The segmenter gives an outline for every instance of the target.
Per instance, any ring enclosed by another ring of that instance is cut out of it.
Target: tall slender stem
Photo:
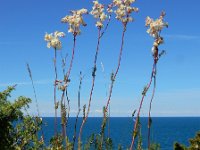
[[[109,106],[112,94],[113,86],[114,86],[114,82],[118,73],[120,67],[122,54],[124,45],[124,38],[126,30],[126,24],[127,26],[126,22],[123,27],[122,37],[121,40],[121,44],[120,51],[118,59],[118,63],[115,73],[114,73],[112,77],[111,75],[111,84],[109,92],[109,94],[106,106],[104,110],[104,115],[103,122],[101,128],[102,128],[101,131],[102,132],[101,135],[102,133],[101,137],[102,135],[101,140],[101,149],[102,147],[104,135],[104,128],[106,124],[107,115],[106,115],[108,111],[108,106]],[[108,129],[108,131],[110,135],[110,131]]]
[[[67,83],[72,69],[74,57],[75,52],[76,40],[76,34],[74,34],[73,41],[72,55],[69,68],[67,73],[66,76],[66,81]]]
[[[29,76],[31,80],[33,90],[35,99],[37,112],[38,114],[37,113],[38,117],[40,117],[39,106],[36,92],[33,80],[31,69],[28,63],[27,64],[27,68],[29,75]],[[41,124],[41,127],[42,137],[44,141],[44,136],[43,127]]]
[[[70,109],[70,100],[68,96],[68,89],[66,89],[66,93],[67,103],[67,110],[68,108],[67,115],[66,123],[66,127],[67,129],[69,119]]]
[[[66,93],[62,92],[61,101],[61,105],[60,103],[61,109],[61,119],[62,133],[63,137],[66,137],[66,126],[65,128],[66,120],[66,110],[64,96],[65,98],[65,94]]]
[[[148,122],[148,150],[150,150],[150,144],[151,146],[150,141],[150,133],[152,121],[151,116],[151,110],[153,99],[155,94],[156,86],[156,72],[157,72],[156,68],[156,64],[155,63],[154,77],[153,75],[154,83],[154,84],[151,98],[149,107]]]
[[[54,54],[54,68],[55,74],[54,89],[54,107],[55,111],[54,126],[54,133],[56,137],[57,135],[57,104],[56,95],[57,81],[57,76],[58,78],[57,71],[57,67],[56,63],[57,55],[57,51],[55,47]]]
[[[81,139],[83,127],[88,117],[90,111],[90,107],[92,99],[93,91],[95,83],[95,79],[96,75],[95,76],[96,70],[96,64],[98,56],[99,48],[100,44],[101,32],[101,28],[97,28],[99,29],[98,32],[98,37],[96,51],[94,59],[94,65],[92,75],[93,79],[92,77],[92,86],[90,91],[89,102],[88,107],[85,118],[83,120],[80,128],[79,137],[79,141],[81,141]]]
[[[111,84],[109,95],[106,106],[106,112],[108,109],[108,105],[109,105],[112,94],[113,85],[119,70],[121,63],[122,54],[123,50],[124,42],[124,37],[126,30],[126,25],[125,23],[123,30],[121,41],[120,54],[119,52],[118,63],[117,68],[114,74]]]
[[[72,149],[74,150],[74,146],[76,139],[76,133],[77,127],[78,117],[80,113],[81,109],[80,108],[80,94],[81,90],[82,80],[83,79],[80,71],[80,79],[78,93],[78,111],[76,117],[74,128],[74,132],[73,141],[72,146],[73,144]]]
[[[109,103],[109,107],[108,118],[108,136],[110,139],[110,105]]]
[[[140,103],[139,109],[137,115],[136,120],[134,126],[133,135],[131,144],[130,149],[131,150],[133,149],[133,147],[137,131],[139,118],[140,114],[140,113],[144,99],[144,98],[146,95],[146,94],[150,87],[152,82],[153,76],[154,78],[154,74],[156,62],[155,60],[154,62],[151,75],[150,80],[147,86],[146,88],[145,86],[145,88],[142,95],[143,95],[141,100]]]
[[[67,93],[67,87],[65,87],[62,92],[61,103],[61,112],[62,124],[61,122],[62,128],[62,134],[65,139],[66,136],[66,128],[68,127],[66,127],[69,116],[70,107],[69,105],[69,101]],[[64,84],[66,84],[66,86],[69,81],[70,74],[72,69],[74,57],[75,52],[76,40],[76,34],[74,34],[73,39],[72,58],[71,56],[70,64],[69,68],[66,74],[65,76],[64,74]],[[65,95],[66,93],[68,104],[67,102],[68,106],[67,119],[66,118],[66,108],[65,99]],[[64,73],[64,68],[63,71]]]
[[[105,27],[100,36],[100,38],[102,38],[108,28],[109,25],[111,20],[111,15],[109,15],[109,17],[107,18],[109,18]]]

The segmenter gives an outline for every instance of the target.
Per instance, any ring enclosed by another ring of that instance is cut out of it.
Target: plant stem
[[[80,128],[79,137],[80,143],[81,141],[81,139],[83,127],[88,117],[90,111],[90,107],[92,99],[93,91],[95,83],[95,79],[96,75],[95,76],[96,70],[96,64],[98,56],[99,48],[100,44],[101,28],[99,28],[98,33],[98,37],[96,51],[94,59],[94,65],[92,75],[93,79],[92,77],[92,86],[90,91],[89,102],[88,107],[85,118],[83,120]],[[80,145],[79,146],[80,148]]]
[[[67,105],[67,111],[68,109],[67,113],[66,126],[67,129],[69,117],[70,111],[70,100],[68,96],[68,89],[66,87],[66,91]]]
[[[111,20],[111,15],[109,15],[109,18],[105,27],[103,31],[100,36],[100,38],[102,38],[108,28],[109,24]]]
[[[108,136],[110,139],[110,105],[109,103],[109,107],[108,118]]]
[[[65,95],[64,91],[63,93],[62,91],[61,101],[61,105],[60,103],[61,109],[61,122],[62,130],[62,134],[65,139],[66,135],[66,108],[64,99]]]
[[[148,123],[148,150],[150,150],[150,131],[152,122],[151,115],[151,110],[153,99],[155,94],[156,86],[156,72],[157,72],[156,68],[156,64],[155,63],[154,77],[153,75],[154,83],[154,84],[151,98],[149,108]]]
[[[76,139],[76,131],[77,127],[78,117],[80,113],[81,109],[80,108],[80,94],[82,82],[83,77],[82,79],[81,71],[80,73],[80,79],[78,93],[78,111],[76,117],[76,119],[74,127],[74,133],[72,146],[72,150],[74,150],[74,146]]]
[[[57,55],[57,51],[55,47],[54,54],[54,67],[55,75],[54,90],[54,103],[55,107],[54,105],[55,113],[54,126],[54,130],[55,138],[57,135],[57,104],[56,95],[57,81],[57,76],[58,78],[57,71],[57,67],[56,63]]]
[[[32,75],[31,69],[28,63],[27,64],[27,71],[28,69],[29,76],[31,80],[33,90],[36,104],[37,114],[38,112],[38,116],[40,119],[40,115],[38,101],[36,92],[33,80]],[[44,141],[44,136],[43,127],[41,124],[41,127],[42,137]]]
[[[75,52],[76,40],[76,34],[74,34],[73,43],[72,55],[70,63],[70,66],[67,73],[66,78],[66,82],[68,82],[71,71],[73,64],[74,56]]]
[[[120,67],[122,54],[124,45],[124,38],[126,30],[126,25],[128,24],[124,24],[123,29],[121,41],[120,54],[119,52],[118,63],[117,68],[114,74],[111,78],[111,84],[109,92],[109,94],[107,102],[105,109],[103,121],[101,129],[102,130],[102,134],[101,137],[102,135],[101,142],[101,147],[102,149],[103,140],[104,132],[103,134],[104,130],[105,129],[103,129],[106,123],[107,115],[106,115],[108,111],[108,107],[111,99],[113,87],[114,86],[114,82],[118,73]]]
[[[126,25],[125,23],[123,30],[121,41],[121,45],[120,50],[118,61],[118,65],[113,77],[111,84],[110,91],[109,90],[109,95],[106,106],[106,112],[108,109],[108,105],[109,105],[112,94],[112,90],[113,88],[114,82],[118,73],[121,63],[121,59],[123,50],[124,42],[124,37],[126,30]]]
[[[144,93],[141,95],[143,95],[141,100],[140,103],[139,109],[137,115],[136,120],[134,126],[133,135],[131,144],[130,149],[131,150],[133,149],[133,147],[137,131],[138,124],[140,113],[144,99],[144,98],[146,95],[146,94],[148,91],[151,85],[153,77],[154,77],[155,66],[157,62],[155,60],[154,62],[151,75],[150,80],[147,86],[146,88],[145,86]]]
[[[62,128],[62,134],[65,139],[66,137],[66,128],[68,127],[66,127],[69,116],[70,107],[69,105],[69,101],[67,93],[67,87],[65,87],[63,91],[62,90],[61,103],[61,116],[62,120],[61,124]],[[69,77],[72,69],[74,57],[75,52],[76,40],[76,34],[74,34],[73,39],[72,58],[71,56],[70,64],[69,68],[66,74],[65,76],[64,74],[64,84],[66,84],[67,86],[67,84],[69,81]],[[68,107],[67,111],[68,109],[67,115],[68,113],[67,118],[66,120],[66,108],[65,99],[65,95],[66,93],[68,103]],[[64,67],[63,69],[63,73],[65,73]]]

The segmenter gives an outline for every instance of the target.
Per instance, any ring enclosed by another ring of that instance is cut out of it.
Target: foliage
[[[200,148],[200,131],[198,132],[197,132],[195,137],[190,139],[189,138],[189,143],[190,143],[189,147],[183,146],[185,145],[179,144],[177,141],[174,145],[174,150],[199,150]]]
[[[174,150],[186,150],[186,147],[185,146],[178,143],[175,143],[174,146]]]
[[[150,148],[150,150],[160,150],[161,148],[160,149],[160,144],[156,143],[151,143]]]
[[[44,142],[43,137],[39,138],[39,131],[41,130],[42,120],[41,118],[37,117],[32,117],[28,115],[29,116],[24,116],[22,120],[19,120],[19,122],[16,126],[15,131],[16,129],[16,134],[15,141],[14,145],[16,149],[44,149]]]
[[[21,96],[18,98],[12,103],[8,100],[12,91],[15,89],[15,86],[11,86],[2,92],[0,92],[0,123],[1,121],[0,128],[0,149],[38,149],[43,148],[43,139],[39,140],[38,138],[38,134],[36,134],[40,131],[42,123],[42,119],[37,117],[32,117],[28,115],[26,116],[23,114],[22,109],[23,108],[26,110],[29,106],[28,104],[32,101],[30,100],[32,99]]]

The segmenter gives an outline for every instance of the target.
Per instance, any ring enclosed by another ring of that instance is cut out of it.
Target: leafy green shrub
[[[189,147],[183,146],[185,145],[179,144],[177,141],[174,145],[174,150],[200,150],[200,131],[198,132],[197,132],[195,137],[190,139],[189,138],[189,143],[190,143]]]
[[[26,97],[21,96],[18,98],[12,103],[8,100],[12,91],[15,89],[15,86],[11,86],[2,92],[0,92],[0,137],[0,149],[4,150],[21,149],[38,149],[43,148],[44,145],[42,137],[39,141],[38,134],[39,130],[40,131],[42,123],[42,119],[37,117],[33,117],[28,115],[26,116],[23,114],[22,109],[26,109],[25,110],[29,107],[29,103],[31,103],[31,99]]]

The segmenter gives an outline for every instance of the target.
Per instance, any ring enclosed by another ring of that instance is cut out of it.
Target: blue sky
[[[165,0],[139,0],[133,5],[139,8],[139,13],[133,15],[135,21],[129,24],[127,30],[125,37],[125,42],[120,71],[116,80],[111,101],[111,116],[131,116],[133,110],[138,108],[142,89],[148,82],[151,70],[152,61],[151,50],[153,39],[146,33],[146,29],[144,23],[146,16],[157,18],[162,10],[166,11],[166,20],[169,24],[169,28],[161,32],[166,42],[159,48],[167,51],[166,55],[159,61],[157,77],[157,87],[152,110],[152,116],[200,116],[200,112],[199,108],[200,104],[200,72],[199,68],[200,64],[200,29],[199,31],[200,21],[198,18],[200,1],[196,0],[189,1],[173,0],[163,1]],[[60,22],[61,18],[68,14],[70,10],[84,8],[91,10],[92,1],[76,0],[47,0],[22,0],[18,1],[10,0],[0,0],[0,50],[1,54],[0,65],[0,90],[4,89],[9,85],[18,84],[16,91],[12,92],[13,99],[21,95],[34,98],[33,92],[26,67],[27,62],[30,64],[39,102],[40,112],[43,116],[53,116],[53,81],[54,77],[53,62],[53,50],[47,48],[44,39],[44,35],[46,32],[50,33],[56,30],[67,33],[67,25]],[[73,117],[77,109],[77,96],[79,73],[81,70],[85,76],[81,93],[81,105],[88,104],[88,100],[91,83],[91,74],[97,38],[97,30],[95,26],[95,22],[92,16],[84,16],[88,26],[82,29],[82,33],[77,39],[77,45],[69,90],[69,96],[71,100],[71,114]],[[119,50],[122,28],[121,24],[113,18],[109,27],[101,42],[100,51],[97,64],[97,74],[90,116],[102,116],[102,108],[106,103],[106,97],[110,82],[110,73],[116,68]],[[68,62],[70,60],[73,36],[69,34],[62,40],[63,46],[61,54],[68,54]],[[147,116],[148,106],[150,100],[147,94],[141,114],[143,116]],[[34,99],[29,112],[34,115],[36,111]],[[101,67],[101,62],[103,63],[105,71],[103,73]],[[102,4],[108,0],[101,0]],[[62,78],[61,71],[58,76]]]

